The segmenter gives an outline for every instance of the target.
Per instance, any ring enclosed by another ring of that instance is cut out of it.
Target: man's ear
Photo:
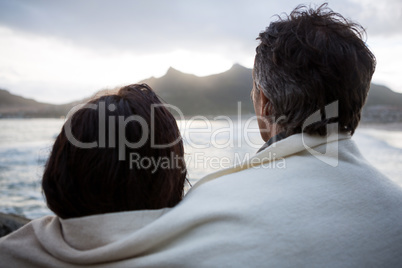
[[[262,90],[259,90],[260,95],[259,97],[261,113],[259,113],[263,116],[268,116],[269,114],[270,103],[268,99],[265,95]]]

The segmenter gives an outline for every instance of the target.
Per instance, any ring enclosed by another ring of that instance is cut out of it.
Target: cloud
[[[57,38],[39,36],[16,31],[0,26],[0,37],[2,41],[0,46],[0,86],[16,93],[35,98],[42,101],[63,103],[85,97],[102,88],[113,88],[118,86],[137,82],[145,78],[163,75],[170,66],[200,75],[206,75],[211,73],[217,73],[225,69],[229,69],[232,62],[218,54],[181,50],[177,50],[167,53],[153,53],[149,54],[130,52],[123,52],[103,50],[96,50],[78,46],[71,42]]]
[[[0,0],[0,24],[12,28],[40,35],[56,37],[73,41],[79,45],[97,49],[103,48],[144,52],[167,52],[177,49],[204,51],[219,53],[239,53],[243,50],[252,50],[255,46],[255,37],[269,24],[274,14],[288,13],[301,2],[293,0],[289,1],[214,1],[210,0],[198,1],[179,0],[163,1],[148,0],[144,1],[134,1],[124,0],[114,1],[98,0],[76,1],[13,0],[15,1]],[[356,19],[369,29],[370,34],[400,34],[399,26],[402,21],[402,2],[398,0],[388,0],[380,2],[372,0],[329,1],[330,7],[348,17]]]
[[[193,47],[200,50],[207,44],[235,37],[227,34],[222,35],[220,26],[225,26],[217,23],[218,15],[210,5],[209,9],[204,5],[194,1],[191,6],[185,1],[81,1],[58,2],[28,1],[10,1],[2,3],[0,18],[0,22],[4,25],[21,30],[47,36],[55,36],[60,38],[73,40],[81,45],[96,48],[111,48],[128,50],[151,51],[158,51],[165,52],[173,49]],[[220,20],[225,21],[222,16]]]
[[[400,27],[402,24],[402,1],[398,0],[386,0],[382,1],[370,0],[351,0],[354,5],[354,13],[360,23],[366,28],[369,34],[376,36],[378,35],[383,36],[385,35],[390,36],[401,36],[402,34]]]
[[[252,67],[258,33],[265,29],[274,18],[274,14],[288,13],[299,4],[300,0],[282,1],[268,1],[264,0],[244,1],[237,0],[225,1],[204,0],[200,1],[178,0],[162,1],[148,0],[140,1],[120,0],[116,1],[96,0],[77,1],[13,0],[0,0],[0,71],[0,87],[7,87],[15,92],[42,100],[61,102],[87,96],[88,91],[92,92],[103,87],[112,87],[129,82],[136,82],[144,78],[162,75],[170,65],[186,72],[204,75],[225,71],[233,63],[240,63],[248,67]],[[399,43],[391,48],[400,48],[402,17],[402,2],[398,0],[387,0],[380,2],[372,0],[339,0],[329,1],[329,7],[345,16],[361,23],[368,30],[368,43],[381,37],[387,42],[395,39]],[[389,69],[380,66],[395,66],[395,57],[390,57],[392,50],[377,48],[380,56],[378,71],[385,70],[390,74]],[[382,80],[394,77],[390,75],[376,75]],[[321,2],[314,2],[318,6]]]

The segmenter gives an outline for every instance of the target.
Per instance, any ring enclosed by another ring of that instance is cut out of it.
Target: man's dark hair
[[[157,209],[174,206],[183,198],[183,189],[187,174],[185,165],[183,144],[175,118],[162,104],[157,96],[150,87],[144,84],[136,84],[121,88],[117,94],[102,96],[90,101],[87,105],[75,112],[64,125],[54,144],[52,151],[46,166],[42,181],[42,187],[49,207],[54,213],[62,218],[71,218],[99,214],[123,211]],[[66,131],[67,126],[71,128],[71,132],[75,139],[83,143],[98,142],[98,146],[91,148],[81,148],[69,140]],[[145,137],[145,144],[137,147],[129,146],[120,139],[121,135],[125,135],[125,139],[133,145]],[[141,125],[139,120],[128,120],[132,116],[140,116],[147,124]],[[130,157],[132,153],[136,154],[137,163],[130,165]],[[164,148],[153,146],[152,141],[157,145],[171,145]],[[101,146],[100,134],[105,135],[103,141],[105,146]],[[120,152],[124,152],[124,162],[120,158]],[[126,120],[125,125],[121,125],[122,120]],[[105,123],[104,127],[100,127],[100,123]],[[152,109],[152,104],[159,105]],[[153,141],[150,134],[154,134]],[[140,162],[144,157],[146,161]],[[99,115],[105,113],[103,117]]]
[[[376,64],[375,58],[362,39],[365,32],[362,26],[346,19],[341,15],[329,9],[325,3],[316,9],[300,6],[293,10],[290,15],[271,23],[267,29],[256,38],[261,42],[256,49],[256,54],[253,73],[254,87],[257,91],[262,90],[269,103],[267,107],[271,124],[281,117],[281,121],[277,122],[279,129],[289,135],[302,132],[322,135],[326,135],[326,125],[337,121],[340,132],[349,132],[353,134],[361,118],[361,111],[366,99]],[[325,106],[338,100],[338,118],[326,118],[324,110]],[[321,121],[313,123],[302,130],[303,122],[317,110],[321,110]]]

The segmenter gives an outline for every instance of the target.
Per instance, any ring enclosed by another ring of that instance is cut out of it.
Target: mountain
[[[141,83],[147,83],[168,103],[172,104],[180,108],[185,115],[191,115],[198,114],[207,115],[230,114],[237,114],[237,102],[241,100],[242,109],[242,113],[253,113],[253,109],[250,97],[250,93],[252,86],[252,70],[237,64],[234,64],[231,69],[223,73],[213,75],[204,77],[198,77],[190,74],[186,74],[172,68],[170,68],[164,76],[160,78],[152,78],[141,81]],[[371,83],[370,89],[364,112],[365,117],[371,117],[381,110],[384,118],[391,113],[399,113],[398,120],[402,121],[402,94],[395,92],[384,86]]]
[[[168,103],[176,106],[180,108],[184,115],[192,115],[199,114],[206,115],[233,114],[237,114],[237,101],[241,102],[243,113],[249,113],[254,112],[250,98],[250,92],[252,88],[252,81],[251,70],[237,64],[227,71],[223,73],[202,77],[183,73],[173,68],[169,68],[166,74],[160,78],[152,78],[141,81],[141,83],[146,83],[151,86],[162,99]]]
[[[249,114],[253,113],[253,107],[250,98],[250,92],[252,88],[252,70],[244,67],[238,64],[234,64],[228,71],[221,73],[203,77],[199,77],[194,75],[181,72],[173,68],[169,68],[166,74],[159,78],[153,78],[146,79],[140,82],[149,84],[164,101],[180,108],[185,116],[200,115],[232,115],[237,114],[237,104],[240,100],[243,114]],[[84,101],[84,100],[62,105],[56,105],[44,103],[14,95],[5,90],[0,90],[0,117],[16,116],[21,117],[57,117],[66,115],[69,110],[75,105]],[[396,117],[388,117],[389,113],[400,113],[396,120],[402,120],[402,94],[394,92],[388,88],[384,86],[372,84],[366,105],[364,111],[363,117],[369,117],[376,116],[381,111],[388,110],[382,117],[391,119]]]
[[[12,94],[6,90],[0,88],[0,118],[3,117],[56,117],[65,116],[72,106],[71,104],[56,105],[47,103],[37,102],[37,101]]]
[[[402,94],[397,93],[386,87],[381,85],[371,84],[371,86],[366,104],[363,110],[362,117],[362,122],[369,123],[373,122],[374,123],[380,122],[383,123],[402,122]]]
[[[366,103],[366,107],[373,106],[389,106],[402,107],[402,94],[393,91],[387,87],[381,85],[373,84],[372,82],[370,89],[368,98]]]

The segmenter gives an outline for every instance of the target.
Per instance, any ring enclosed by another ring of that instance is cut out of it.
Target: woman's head
[[[181,199],[183,195],[183,189],[187,174],[184,159],[183,143],[175,120],[171,113],[165,108],[151,88],[144,84],[135,84],[121,88],[117,94],[102,96],[90,101],[68,118],[55,142],[44,172],[42,183],[43,190],[49,207],[54,213],[63,218],[69,218],[122,211],[150,209],[156,209],[175,206]]]

